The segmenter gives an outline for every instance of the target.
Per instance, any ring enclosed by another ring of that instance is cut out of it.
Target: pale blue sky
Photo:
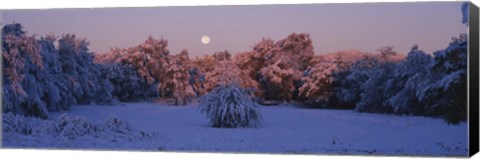
[[[182,49],[186,49],[193,55],[211,54],[216,51],[227,50],[233,53],[250,50],[253,45],[264,37],[278,40],[285,37],[294,32],[300,33],[305,32],[311,35],[316,53],[323,53],[353,49],[371,52],[382,46],[392,45],[399,53],[406,53],[415,44],[419,44],[421,49],[429,53],[446,47],[453,37],[466,32],[466,26],[461,23],[461,2],[420,2],[416,3],[369,3],[274,5],[224,6],[165,7],[73,9],[35,10],[2,10],[1,14],[4,25],[14,21],[22,23],[29,34],[35,34],[44,35],[50,32],[60,35],[64,33],[73,33],[90,41],[90,50],[100,53],[108,52],[111,47],[126,48],[140,44],[150,35],[156,38],[165,37],[169,42],[169,48],[172,53],[177,53]],[[202,44],[200,38],[204,35],[211,36],[211,43],[207,45]]]

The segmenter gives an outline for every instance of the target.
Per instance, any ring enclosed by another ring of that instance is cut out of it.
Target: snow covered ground
[[[114,116],[130,124],[134,129],[128,133],[109,133],[99,129],[90,135],[85,135],[75,138],[61,138],[50,135],[38,136],[3,134],[2,146],[7,147],[69,149],[75,148],[86,149],[175,151],[203,152],[283,153],[316,154],[358,154],[436,156],[466,156],[468,152],[467,131],[467,123],[463,122],[458,125],[448,125],[441,119],[420,117],[359,113],[347,110],[306,109],[290,105],[284,105],[259,108],[264,120],[258,128],[213,128],[208,125],[208,120],[205,115],[198,112],[196,104],[192,104],[185,106],[171,106],[167,104],[151,103],[126,103],[120,106],[104,106],[84,105],[72,107],[71,111],[50,113],[51,120],[55,121],[63,114],[70,116],[82,116],[94,123],[100,124],[110,117]]]

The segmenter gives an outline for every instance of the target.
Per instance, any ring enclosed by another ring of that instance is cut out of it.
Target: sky
[[[86,38],[90,43],[90,50],[97,53],[106,53],[113,47],[126,48],[138,45],[147,39],[150,35],[157,39],[164,38],[169,41],[168,49],[173,53],[178,53],[183,49],[187,49],[191,55],[196,56],[207,54],[212,54],[217,51],[227,50],[233,53],[248,51],[263,38],[270,38],[276,41],[284,38],[293,33],[309,33],[313,43],[315,53],[320,54],[353,49],[368,52],[374,52],[382,46],[393,46],[398,53],[407,53],[413,45],[418,44],[422,50],[428,53],[445,48],[450,42],[451,38],[467,32],[465,25],[461,23],[461,2],[420,2],[414,3],[405,2],[401,3],[356,3],[334,4],[314,4],[215,6],[153,7],[121,8],[67,9],[58,9],[4,10],[0,11],[2,23],[7,24],[14,22],[22,23],[29,35],[37,34],[41,36],[51,33],[58,35],[69,33],[75,34],[79,37]],[[201,37],[205,35],[210,36],[210,43],[206,45],[201,42]]]

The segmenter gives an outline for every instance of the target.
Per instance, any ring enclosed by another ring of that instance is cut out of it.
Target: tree
[[[24,96],[26,91],[22,88],[21,83],[24,78],[23,74],[25,73],[25,66],[28,66],[30,61],[31,63],[41,67],[43,66],[38,44],[33,36],[29,37],[26,35],[26,31],[24,31],[22,26],[19,23],[7,25],[2,28],[2,56],[5,62],[3,64],[3,68],[6,76],[4,76],[5,81],[11,83],[12,91],[19,96]]]
[[[385,104],[384,102],[388,98],[388,94],[385,93],[386,89],[387,81],[393,77],[393,71],[395,64],[390,62],[380,63],[371,69],[366,72],[368,77],[368,79],[360,85],[361,92],[359,101],[356,105],[355,110],[361,112],[384,113],[392,113],[393,111],[391,106]]]
[[[333,74],[337,67],[336,63],[329,61],[325,61],[316,64],[316,65],[306,70],[306,76],[302,77],[302,85],[299,89],[299,96],[306,100],[305,102],[311,104],[327,101],[332,95],[332,90]]]
[[[43,68],[45,69],[40,69],[36,76],[40,83],[37,87],[44,87],[42,94],[42,99],[46,104],[48,106],[48,110],[60,111],[63,110],[68,110],[71,105],[75,103],[75,99],[68,97],[63,95],[68,88],[61,87],[62,83],[65,83],[65,79],[62,75],[61,64],[60,66],[59,56],[58,52],[54,45],[56,38],[54,35],[47,35],[46,37],[42,37],[38,40],[40,47],[40,51],[43,63]]]
[[[333,83],[335,87],[333,89],[335,93],[335,96],[339,101],[341,105],[348,105],[344,107],[355,108],[355,106],[361,99],[361,94],[362,90],[361,86],[369,79],[370,75],[370,71],[379,64],[379,60],[373,56],[366,54],[360,59],[352,63],[347,65],[347,69],[343,69],[339,71],[333,75],[334,79]]]
[[[257,63],[258,66],[262,66],[257,78],[264,91],[265,98],[268,100],[272,100],[289,101],[295,97],[299,87],[294,84],[300,81],[303,73],[310,64],[310,61],[313,57],[313,49],[312,42],[308,34],[300,34],[292,33],[287,38],[277,41],[273,46],[273,41],[269,39],[265,39],[258,43],[254,48],[255,53],[252,57],[255,59],[250,61]]]
[[[284,56],[279,59],[274,63],[262,68],[259,73],[261,74],[261,78],[260,82],[264,91],[265,98],[268,100],[275,100],[280,101],[284,100],[289,101],[292,99],[295,88],[294,82],[296,78],[295,77],[295,72],[292,67],[288,64],[289,58]]]
[[[429,66],[433,63],[433,58],[429,55],[420,50],[418,50],[418,46],[415,45],[408,54],[405,60],[397,64],[395,70],[394,74],[394,78],[387,80],[386,91],[387,95],[391,97],[385,102],[390,105],[394,108],[394,113],[422,115],[425,114],[426,109],[424,105],[419,101],[416,95],[419,88],[422,88],[424,83],[422,82],[428,81],[433,75],[430,71]]]
[[[217,61],[216,68],[211,71],[206,73],[205,76],[205,80],[206,78],[204,85],[207,92],[209,92],[215,88],[215,87],[223,85],[226,85],[228,81],[234,80],[237,82],[238,86],[247,89],[254,91],[258,88],[258,83],[248,75],[246,71],[239,69],[237,65],[236,66],[232,60],[223,60],[221,61]]]
[[[468,39],[466,34],[462,34],[459,38],[453,38],[452,41],[446,49],[434,52],[434,60],[431,68],[434,73],[439,74],[439,78],[433,81],[422,90],[419,94],[420,100],[428,105],[429,105],[427,113],[428,115],[437,116],[443,116],[449,124],[456,124],[466,119],[467,115],[467,74],[467,45]]]
[[[41,100],[41,94],[44,90],[38,86],[39,82],[35,76],[44,69],[40,51],[40,46],[33,36],[28,37],[22,27],[19,23],[6,25],[2,29],[2,58],[4,59],[3,66],[3,70],[5,74],[3,78],[3,96],[5,100],[3,103],[3,108],[4,112],[12,112],[18,114],[23,114],[28,116],[32,116],[44,118],[48,117],[48,110],[45,102]]]
[[[185,104],[189,101],[189,98],[194,96],[195,94],[194,90],[189,82],[191,81],[191,74],[188,72],[192,69],[190,60],[188,56],[188,52],[184,49],[179,55],[171,55],[167,48],[168,44],[168,41],[163,39],[157,40],[149,36],[146,41],[138,46],[127,49],[114,49],[107,55],[98,56],[97,61],[104,63],[116,63],[132,67],[135,69],[142,80],[146,81],[147,84],[155,87],[161,96],[171,98],[175,100],[174,105]]]
[[[100,77],[100,66],[93,63],[93,54],[88,51],[87,42],[82,39],[76,39],[74,35],[64,35],[58,42],[58,48],[53,43],[57,41],[55,35],[48,35],[37,40],[33,36],[28,37],[20,24],[10,24],[2,28],[2,56],[6,61],[3,63],[5,74],[3,78],[4,94],[5,101],[4,106],[4,111],[29,116],[44,118],[48,118],[48,111],[53,111],[68,110],[71,105],[79,103],[113,104],[117,101],[111,96],[111,87],[110,82]]]
[[[238,74],[232,69],[234,67],[227,67],[233,65],[226,65],[228,71],[224,71],[219,77],[219,85],[200,99],[200,103],[198,108],[200,112],[206,114],[210,120],[210,124],[214,127],[228,128],[247,127],[257,127],[259,124],[261,119],[261,115],[257,108],[257,104],[253,100],[249,91],[240,87],[239,84]]]
[[[102,68],[102,77],[103,77],[109,80],[113,87],[112,95],[119,99],[121,101],[126,102],[140,100],[144,100],[149,97],[153,97],[158,95],[157,89],[151,85],[150,85],[138,75],[138,73],[133,67],[125,65],[119,64],[104,64]]]
[[[195,96],[192,86],[189,84],[190,76],[188,71],[190,70],[190,60],[188,57],[188,53],[185,49],[179,54],[171,57],[167,59],[163,66],[164,70],[163,76],[160,80],[160,84],[157,85],[157,89],[162,90],[162,94],[169,97],[174,99],[174,104],[177,105],[183,104],[181,105],[186,105],[190,98]]]
[[[386,47],[382,47],[378,49],[378,51],[380,54],[382,58],[382,59],[386,59],[390,56],[394,56],[398,53],[393,49],[394,47],[392,46],[384,46]]]
[[[94,55],[88,48],[89,43],[84,39],[77,39],[75,35],[71,34],[65,34],[58,41],[59,45],[58,50],[62,68],[62,73],[66,75],[68,80],[68,84],[72,94],[75,98],[77,104],[116,104],[116,99],[111,94],[113,88],[110,82],[104,78],[100,78],[101,72],[101,65],[94,63]]]
[[[228,51],[229,50],[223,50],[225,51],[215,52],[213,56],[217,61],[231,60],[232,56],[231,55]]]

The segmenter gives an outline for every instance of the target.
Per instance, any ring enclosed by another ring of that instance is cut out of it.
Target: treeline
[[[3,111],[45,118],[48,116],[48,111],[68,110],[73,104],[104,104],[113,105],[119,101],[126,102],[162,97],[172,99],[175,105],[186,104],[196,97],[204,95],[232,76],[224,73],[234,74],[240,86],[251,90],[253,97],[260,101],[271,101],[284,102],[297,101],[313,107],[353,109],[360,112],[389,113],[444,117],[449,123],[456,123],[466,119],[466,78],[467,38],[465,34],[453,39],[448,48],[436,52],[432,55],[424,53],[415,45],[405,57],[396,53],[392,47],[383,47],[376,53],[343,52],[324,55],[314,55],[312,41],[308,34],[292,34],[282,40],[263,39],[249,51],[232,55],[227,50],[191,59],[188,52],[184,50],[177,54],[171,54],[168,49],[168,41],[164,39],[155,39],[150,37],[140,45],[124,49],[116,48],[105,54],[94,54],[88,50],[88,42],[84,39],[80,39],[70,34],[64,35],[59,38],[51,35],[37,39],[27,35],[20,24],[10,24],[2,27],[3,87]]]
[[[464,34],[458,38],[454,38],[450,44],[446,49],[434,52],[432,56],[418,49],[415,45],[403,60],[396,62],[386,61],[376,58],[364,58],[349,65],[338,65],[337,69],[332,73],[326,88],[329,96],[322,103],[327,103],[326,105],[332,107],[352,108],[360,112],[387,113],[432,116],[445,118],[448,123],[455,124],[466,119],[467,113],[467,86],[466,82],[467,54],[467,36]]]
[[[102,73],[102,65],[93,62],[94,56],[88,49],[88,44],[85,39],[80,39],[70,34],[64,35],[59,39],[51,35],[37,39],[33,36],[28,36],[19,23],[6,25],[2,29],[2,46],[3,96],[2,107],[4,112],[10,112],[44,118],[48,118],[48,111],[55,111],[68,110],[72,104],[114,104],[116,101],[112,93],[112,84],[106,79]]]

